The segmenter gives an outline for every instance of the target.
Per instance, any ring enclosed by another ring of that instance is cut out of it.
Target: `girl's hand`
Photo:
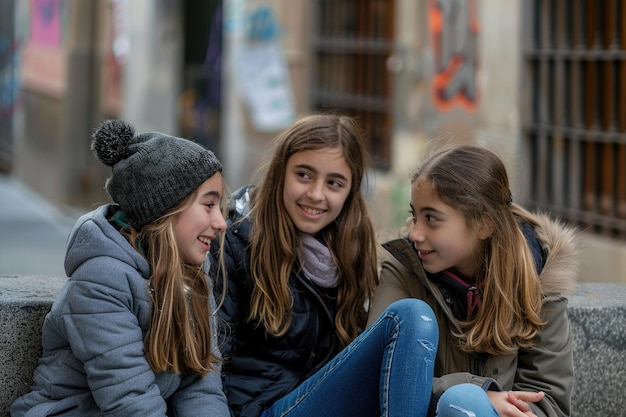
[[[531,410],[527,402],[536,402],[541,400],[546,395],[542,392],[514,391],[500,392],[492,391],[488,391],[487,394],[492,404],[501,417],[537,417]]]

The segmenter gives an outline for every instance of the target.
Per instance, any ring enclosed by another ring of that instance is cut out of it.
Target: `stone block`
[[[574,344],[575,384],[572,400],[572,417],[626,416],[626,396],[623,391],[626,384],[626,284],[596,283],[585,283],[580,285],[575,294],[569,297],[568,314],[572,325]],[[56,295],[67,278],[58,276],[20,275],[0,275],[0,381],[4,382],[0,390],[0,417],[8,416],[8,408],[16,397],[28,391],[32,380],[32,374],[41,353],[41,327]]]
[[[0,388],[0,416],[9,416],[8,409],[13,400],[30,389],[33,373],[42,350],[41,341],[41,329],[45,315],[49,312],[54,298],[67,278],[54,276],[0,275],[0,380],[3,384]]]
[[[568,312],[573,331],[574,345],[575,386],[572,398],[572,417],[607,416],[626,416],[626,395],[624,391],[626,384],[626,284],[585,283],[581,285],[574,296],[570,297]]]

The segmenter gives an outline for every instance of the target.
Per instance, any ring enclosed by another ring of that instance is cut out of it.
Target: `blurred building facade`
[[[191,138],[215,150],[224,163],[226,179],[232,189],[249,182],[267,154],[271,138],[298,115],[313,111],[334,111],[356,116],[367,134],[374,163],[367,190],[381,239],[401,226],[408,209],[409,175],[433,138],[479,143],[497,152],[508,166],[514,199],[528,208],[546,210],[585,229],[582,280],[626,282],[626,27],[626,0],[591,1],[409,0],[12,0],[0,3],[0,73],[1,89],[0,166],[54,203],[87,207],[109,200],[101,189],[108,172],[93,159],[89,147],[92,127],[104,118],[123,117],[140,130],[157,130]]]

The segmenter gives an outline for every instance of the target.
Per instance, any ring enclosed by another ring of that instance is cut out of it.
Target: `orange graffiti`
[[[470,112],[476,111],[478,101],[477,80],[478,64],[477,41],[479,30],[479,24],[476,11],[476,0],[430,0],[428,14],[429,27],[432,47],[435,59],[435,69],[432,86],[433,99],[435,107],[442,111],[448,111],[456,107],[461,107]]]

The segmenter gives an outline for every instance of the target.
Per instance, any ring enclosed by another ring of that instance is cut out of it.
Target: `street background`
[[[158,131],[191,139],[213,150],[223,163],[225,180],[231,190],[255,180],[252,175],[266,159],[272,139],[300,115],[315,112],[335,112],[355,117],[366,137],[373,163],[368,172],[367,194],[373,220],[380,236],[394,235],[408,214],[409,176],[434,140],[479,144],[500,155],[508,170],[513,201],[529,209],[542,211],[581,227],[581,281],[626,282],[626,24],[626,1],[451,0],[1,0],[0,5],[0,172],[7,176],[1,190],[0,271],[34,270],[58,273],[60,263],[46,260],[63,251],[66,226],[80,213],[109,200],[102,186],[111,171],[94,159],[90,149],[92,128],[106,118],[120,118],[129,121],[139,131]]]
[[[71,210],[62,211],[19,182],[6,175],[0,175],[0,275],[25,274],[58,275],[65,276],[63,265],[66,240],[73,224],[82,212],[78,210]]]

